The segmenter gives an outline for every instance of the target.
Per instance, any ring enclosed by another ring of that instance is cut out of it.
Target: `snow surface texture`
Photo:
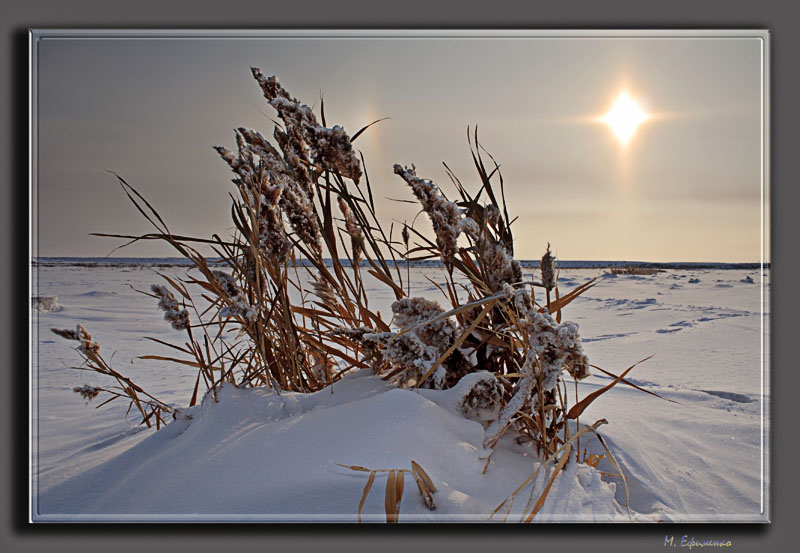
[[[82,322],[101,344],[107,360],[161,400],[179,406],[187,405],[196,374],[192,368],[133,358],[146,353],[160,353],[145,335],[182,343],[182,333],[169,327],[153,299],[135,292],[127,284],[145,290],[159,278],[148,268],[37,267],[33,273],[33,295],[58,296],[62,311],[32,312],[32,332],[35,346],[32,399],[33,520],[248,521],[354,521],[368,474],[343,468],[336,463],[388,469],[409,469],[413,458],[428,472],[437,487],[435,511],[428,511],[408,475],[399,521],[489,521],[489,514],[539,466],[534,452],[508,435],[499,442],[485,472],[484,425],[464,417],[463,394],[488,375],[471,375],[454,390],[398,390],[362,370],[315,394],[276,393],[267,389],[240,390],[227,386],[160,431],[144,429],[126,417],[126,404],[118,400],[100,409],[71,391],[77,386],[109,384],[99,375],[67,369],[79,359],[67,342],[49,332],[50,327],[70,328]],[[606,418],[599,431],[627,474],[633,521],[768,521],[769,380],[768,367],[768,313],[762,311],[760,271],[724,270],[670,270],[653,275],[608,277],[565,310],[566,318],[579,324],[589,362],[617,373],[650,354],[656,355],[627,375],[631,382],[679,403],[670,403],[620,384],[599,399],[580,416],[583,424]],[[604,458],[596,469],[572,464],[556,479],[545,505],[533,521],[628,521],[621,481],[600,475],[616,469]],[[364,505],[363,520],[383,523],[385,474],[380,472]],[[425,276],[441,281],[439,269],[413,269],[413,294],[441,300]],[[560,270],[561,294],[599,273],[596,269]],[[612,379],[596,371],[577,386],[580,398],[608,384]],[[387,313],[394,294],[374,282],[371,303]],[[517,522],[532,493],[529,488],[517,496],[507,520]],[[597,440],[581,440],[591,453],[605,453]],[[534,502],[550,474],[543,472],[535,483]],[[496,413],[481,410],[475,418],[486,424]],[[769,306],[768,272],[764,277],[764,306]],[[182,268],[171,268],[166,273],[180,275]],[[503,511],[491,520],[504,520]]]

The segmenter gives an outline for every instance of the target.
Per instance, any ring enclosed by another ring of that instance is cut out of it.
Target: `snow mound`
[[[488,451],[483,449],[484,429],[481,423],[463,417],[470,391],[497,384],[489,373],[470,375],[461,385],[446,391],[396,389],[367,371],[352,374],[327,389],[312,394],[278,393],[264,388],[238,389],[226,384],[215,396],[208,394],[200,405],[182,411],[177,419],[118,456],[45,491],[38,496],[37,515],[40,520],[107,520],[136,514],[136,520],[181,520],[356,521],[359,502],[369,475],[339,465],[355,465],[376,469],[411,469],[411,459],[420,464],[431,477],[438,491],[433,495],[437,508],[429,512],[408,474],[400,511],[399,522],[430,521],[502,521],[505,513],[490,519],[491,512],[534,472],[539,463],[533,450],[507,436],[499,443],[487,467]],[[601,521],[628,520],[623,508],[615,499],[616,485],[603,481],[597,469],[572,463],[556,480],[536,521],[569,520]],[[362,519],[367,522],[385,522],[384,491],[387,474],[379,472],[363,507]],[[517,522],[532,493],[526,489],[515,501],[507,520]],[[492,407],[471,404],[470,414],[485,419]],[[535,482],[534,503],[545,482]]]
[[[63,310],[62,306],[58,304],[58,300],[57,296],[35,296],[31,298],[31,308],[36,311],[41,312],[58,312]]]

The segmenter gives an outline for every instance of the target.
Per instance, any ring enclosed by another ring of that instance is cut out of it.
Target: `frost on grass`
[[[97,354],[100,349],[99,343],[93,341],[91,334],[80,324],[77,323],[76,330],[51,328],[51,331],[65,339],[77,341],[80,343],[77,349],[83,353],[90,353]]]
[[[220,317],[238,317],[247,320],[251,320],[255,318],[257,313],[255,307],[248,301],[234,277],[223,271],[216,270],[211,272],[222,291],[220,297],[224,299],[226,304],[220,311]]]
[[[445,264],[450,266],[457,249],[457,240],[460,233],[464,228],[461,224],[464,211],[453,202],[446,200],[434,182],[417,176],[414,168],[405,168],[397,163],[394,167],[394,172],[403,178],[410,187],[431,221],[436,238],[436,243],[441,253],[442,259]]]
[[[290,157],[296,156],[298,161],[309,161],[318,171],[331,170],[358,183],[361,176],[361,167],[352,147],[350,139],[342,127],[336,126],[329,128],[320,125],[310,107],[301,103],[290,95],[278,82],[275,76],[265,77],[258,67],[251,70],[268,102],[278,111],[278,115],[284,123],[285,131],[276,130],[276,137],[285,153]]]
[[[460,331],[437,302],[418,297],[399,300],[392,304],[394,323],[398,328],[398,332],[374,332],[362,327],[357,329],[338,329],[338,333],[349,337],[364,348],[365,359],[369,361],[376,373],[388,372],[397,374],[396,383],[405,387],[420,386],[426,388],[442,389],[452,387],[466,374],[473,370],[461,351],[456,348],[448,356],[444,356],[456,342]]]
[[[172,293],[165,286],[153,284],[151,290],[159,299],[158,307],[165,312],[164,319],[170,322],[171,326],[177,330],[186,330],[189,326],[189,316],[188,311],[179,304]]]
[[[502,398],[502,388],[494,375],[486,371],[479,371],[464,376],[453,389],[458,393],[458,411],[466,418],[482,422],[494,421],[497,417]]]
[[[345,200],[340,196],[338,199],[339,208],[345,220],[345,226],[347,233],[351,238],[351,245],[353,254],[352,265],[358,265],[360,260],[360,254],[364,246],[364,236],[360,225],[352,211],[348,206]]]
[[[551,253],[550,248],[550,244],[548,243],[546,252],[541,259],[540,267],[542,278],[542,284],[548,292],[554,288],[556,284],[555,257]]]
[[[578,325],[571,322],[557,324],[550,314],[539,312],[535,309],[531,309],[519,321],[519,325],[529,337],[527,354],[520,370],[523,377],[514,394],[502,410],[499,417],[487,428],[485,436],[485,446],[495,442],[511,422],[512,417],[527,404],[534,405],[534,390],[539,389],[543,394],[553,391],[557,385],[562,372],[565,371],[578,381],[590,376],[589,361],[582,348],[578,331]]]
[[[458,237],[463,234],[467,236],[470,242],[477,244],[478,253],[476,257],[485,272],[487,283],[491,292],[498,292],[505,283],[518,283],[522,278],[521,265],[512,257],[510,244],[504,244],[488,233],[487,224],[497,228],[500,224],[500,212],[494,205],[488,205],[483,209],[484,219],[484,227],[472,216],[467,216],[467,210],[458,206],[455,202],[447,200],[433,181],[418,177],[413,167],[409,168],[396,164],[393,171],[406,181],[431,221],[436,238],[436,245],[441,253],[441,257],[446,266],[452,266],[458,247]]]

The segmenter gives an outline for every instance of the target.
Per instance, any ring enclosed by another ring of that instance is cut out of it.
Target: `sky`
[[[291,94],[317,110],[323,97],[328,124],[340,124],[351,134],[377,118],[389,117],[360,136],[354,146],[362,151],[382,221],[412,222],[420,207],[393,199],[413,200],[412,192],[392,170],[393,163],[416,166],[417,175],[434,180],[450,198],[456,193],[442,166],[445,162],[468,188],[477,191],[479,181],[471,160],[466,131],[477,124],[480,141],[501,165],[515,240],[515,256],[523,260],[540,258],[549,241],[558,258],[566,260],[692,261],[757,262],[761,257],[762,42],[757,38],[530,38],[186,39],[42,39],[38,56],[36,175],[34,186],[34,256],[105,256],[122,242],[88,235],[93,232],[140,234],[152,230],[127,199],[110,170],[125,178],[157,208],[174,233],[202,237],[231,234],[230,199],[232,174],[212,146],[235,147],[233,128],[243,126],[271,135],[275,115],[249,71],[252,65],[276,76]],[[608,125],[598,121],[625,90],[649,116],[624,147]],[[125,256],[176,256],[167,246],[148,242],[113,252]],[[415,228],[427,232],[431,226],[424,215],[416,217]]]

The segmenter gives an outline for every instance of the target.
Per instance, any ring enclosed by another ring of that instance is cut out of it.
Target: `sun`
[[[650,117],[625,90],[619,94],[608,112],[599,118],[600,121],[608,125],[623,147],[626,147],[635,134],[637,129],[643,122],[647,121]]]

